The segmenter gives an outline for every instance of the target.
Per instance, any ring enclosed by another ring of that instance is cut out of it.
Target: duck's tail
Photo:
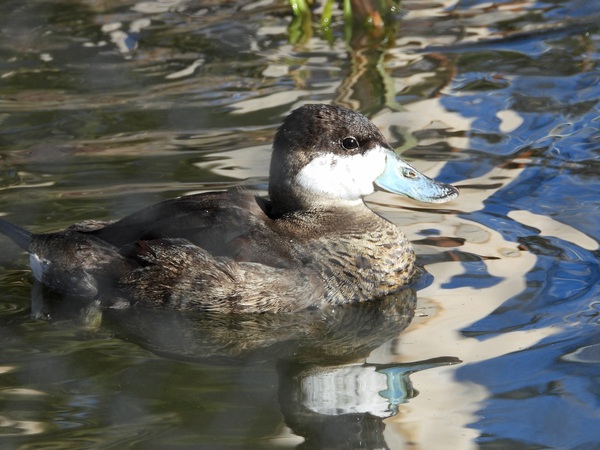
[[[11,223],[0,218],[0,233],[4,234],[12,240],[20,247],[25,250],[28,250],[33,234],[28,231],[18,226]]]

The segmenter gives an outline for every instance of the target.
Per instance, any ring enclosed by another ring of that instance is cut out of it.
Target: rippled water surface
[[[290,5],[283,1],[31,1],[0,1],[0,214],[34,232],[51,231],[85,219],[115,219],[166,197],[244,184],[261,191],[266,188],[271,137],[285,113],[306,102],[336,103],[366,113],[408,160],[431,176],[461,187],[459,199],[435,208],[381,193],[369,197],[371,207],[401,227],[414,243],[422,265],[432,275],[416,286],[380,303],[287,317],[258,316],[229,318],[159,312],[117,311],[103,314],[64,304],[42,314],[39,291],[27,270],[27,257],[2,236],[0,245],[0,448],[367,448],[472,449],[597,448],[600,444],[600,251],[600,113],[599,27],[600,5],[597,1],[404,1],[382,31],[346,26],[336,6],[330,30],[321,29],[318,4],[311,22],[292,22]]]

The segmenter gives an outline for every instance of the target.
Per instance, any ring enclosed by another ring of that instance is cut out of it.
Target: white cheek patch
[[[296,181],[304,189],[318,195],[332,197],[344,200],[357,200],[374,192],[373,182],[384,172],[386,165],[386,149],[378,146],[362,154],[346,156],[331,154],[325,154],[314,159],[299,172]]]

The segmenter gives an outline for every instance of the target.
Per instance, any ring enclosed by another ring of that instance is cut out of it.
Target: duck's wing
[[[272,221],[264,211],[266,201],[248,192],[236,190],[232,191],[204,193],[167,200],[148,207],[109,225],[89,232],[101,239],[126,251],[137,242],[162,239],[184,239],[215,256],[228,256],[240,261],[249,261],[282,267],[293,265],[289,243],[272,228]]]
[[[222,313],[244,313],[289,312],[304,309],[312,305],[315,299],[321,298],[325,290],[319,275],[310,270],[270,266],[253,262],[239,262],[227,257],[216,257],[197,246],[184,239],[158,239],[150,241],[139,241],[135,246],[135,258],[140,263],[138,268],[127,272],[119,278],[119,288],[135,304],[182,310],[198,310]]]

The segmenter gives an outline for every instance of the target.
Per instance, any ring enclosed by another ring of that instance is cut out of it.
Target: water
[[[404,229],[432,277],[382,304],[299,315],[293,318],[265,316],[229,318],[147,312],[100,314],[61,303],[46,310],[26,268],[27,257],[5,239],[0,240],[0,447],[5,448],[452,448],[596,448],[600,445],[599,220],[600,213],[599,42],[600,5],[592,0],[487,2],[479,1],[402,2],[394,24],[378,35],[345,31],[339,11],[328,34],[315,25],[311,35],[291,33],[287,2],[134,2],[55,1],[2,2],[0,53],[0,213],[35,232],[54,230],[84,219],[113,219],[167,197],[242,184],[265,190],[271,139],[283,115],[303,102],[333,102],[366,112],[413,164],[430,175],[461,187],[461,198],[439,209],[378,193],[369,199],[372,207]]]

